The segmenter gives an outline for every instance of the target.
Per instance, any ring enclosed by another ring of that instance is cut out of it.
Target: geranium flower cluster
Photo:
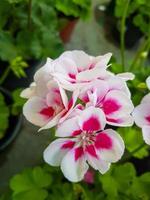
[[[136,125],[140,127],[141,128],[142,128],[143,137],[146,144],[150,145],[150,92],[149,94],[145,95],[141,101],[140,105],[137,106],[134,110],[133,115]],[[147,85],[147,86],[150,90],[150,76],[149,76],[146,81]]]
[[[134,108],[131,99],[130,92],[125,81],[131,80],[135,77],[130,73],[124,73],[116,75],[107,70],[109,61],[111,57],[111,52],[101,56],[94,57],[87,54],[82,51],[74,51],[66,51],[61,56],[54,60],[48,58],[46,64],[35,73],[34,82],[26,89],[22,92],[21,96],[28,99],[24,106],[23,111],[24,115],[28,121],[40,127],[39,130],[52,128],[52,127],[56,126],[56,137],[59,137],[48,146],[44,152],[44,160],[52,166],[61,166],[61,169],[65,177],[69,180],[75,182],[82,180],[89,167],[90,166],[101,173],[105,173],[109,168],[111,163],[118,161],[124,153],[124,143],[121,137],[116,131],[111,128],[114,126],[120,127],[131,126],[133,123],[133,117],[130,115]]]

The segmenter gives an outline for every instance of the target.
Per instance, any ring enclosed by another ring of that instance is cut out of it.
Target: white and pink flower
[[[73,51],[67,51],[63,53],[60,57],[53,61],[53,70],[52,74],[59,82],[63,88],[68,90],[73,91],[78,88],[82,87],[87,84],[86,83],[96,79],[99,78],[103,79],[109,77],[111,73],[106,71],[108,65],[107,65],[110,59],[112,54],[110,53],[104,54],[106,55],[94,57],[89,55],[82,51],[76,50]]]
[[[143,98],[141,102],[134,110],[133,115],[135,122],[138,127],[142,128],[143,137],[145,142],[149,145],[150,145],[150,93],[148,94]],[[148,77],[146,81],[147,85],[147,86],[150,90],[150,77]]]
[[[133,117],[130,115],[133,109],[133,105],[131,99],[131,95],[126,82],[126,81],[134,79],[134,75],[130,73],[124,73],[115,75],[107,70],[109,61],[111,57],[111,53],[95,57],[89,55],[82,51],[66,51],[58,58],[54,60],[48,58],[46,64],[35,73],[34,80],[30,87],[24,90],[21,94],[21,96],[28,99],[23,108],[23,113],[27,120],[43,129],[49,129],[56,125],[56,136],[60,138],[50,144],[44,152],[44,158],[46,162],[53,166],[61,166],[61,169],[65,177],[69,180],[75,182],[79,181],[83,179],[89,167],[89,165],[103,174],[109,169],[111,163],[118,161],[124,153],[124,142],[118,133],[111,129],[103,130],[107,124],[115,126],[131,126],[133,123]]]
[[[132,112],[134,107],[133,106],[132,102],[128,95],[127,96],[128,93],[125,87],[123,88],[122,82],[119,81],[121,80],[116,80],[114,77],[109,79],[109,83],[108,81],[100,80],[96,80],[90,83],[85,87],[81,90],[79,97],[82,101],[88,105],[92,105],[101,109],[102,109],[105,114],[107,123],[108,124],[116,126],[131,126],[133,123],[133,117],[131,116],[131,112]]]
[[[49,145],[44,152],[44,158],[47,163],[53,166],[61,166],[61,169],[65,177],[69,180],[73,182],[81,181],[86,173],[90,165],[96,170],[103,174],[109,169],[111,163],[119,160],[123,154],[124,150],[124,143],[122,139],[118,133],[114,130],[110,129],[103,130],[106,124],[105,115],[101,109],[90,106],[84,110],[80,110],[77,115],[71,118],[68,117],[64,122],[59,125],[56,131],[56,136],[63,137],[56,140]]]
[[[51,128],[59,123],[59,120],[63,118],[64,120],[68,113],[70,113],[74,106],[77,98],[77,95],[75,91],[69,101],[68,98],[65,92],[59,85],[56,81],[52,80],[47,84],[47,93],[43,96],[39,96],[35,95],[29,98],[27,102],[25,104],[23,108],[23,113],[27,120],[31,122],[31,123],[40,127],[42,128],[39,130]]]

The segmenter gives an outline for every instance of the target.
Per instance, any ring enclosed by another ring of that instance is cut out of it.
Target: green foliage
[[[130,163],[125,163],[127,164],[120,165],[116,167],[115,165],[106,175],[102,176],[99,177],[102,184],[102,187],[104,191],[107,195],[107,199],[110,200],[118,200],[126,197],[127,195],[129,199],[128,193],[128,189],[129,190],[132,184],[134,178],[136,174],[136,172],[134,166]]]
[[[48,56],[51,57],[55,57],[62,52],[63,48],[62,43],[59,37],[58,28],[58,20],[56,10],[54,9],[54,5],[51,4],[51,0],[37,0],[39,1],[33,0],[31,2],[31,7],[29,4],[30,1],[24,0],[4,0],[0,2],[0,47],[1,45],[0,59],[6,61],[10,62],[18,56],[20,56],[27,60],[30,59],[37,59],[44,58]]]
[[[56,0],[56,9],[61,12],[65,14],[67,16],[79,17],[84,19],[88,18],[89,14],[90,14],[91,6],[91,0],[62,0],[64,1],[60,0]]]
[[[0,139],[2,139],[4,137],[6,130],[8,126],[9,118],[9,110],[7,105],[6,105],[4,97],[2,93],[0,93]]]
[[[114,166],[110,172],[103,176],[100,176],[100,180],[102,183],[102,187],[104,191],[107,195],[107,200],[118,200],[122,199],[127,200],[138,200],[142,199],[145,200],[149,200],[150,194],[150,192],[148,188],[150,187],[150,173],[148,172],[138,177],[137,175],[136,177],[136,172],[134,167],[133,164],[129,163],[124,163],[126,164],[115,166]]]
[[[22,88],[17,88],[19,89],[14,90],[12,94],[13,99],[12,110],[12,114],[14,115],[18,115],[22,110],[22,108],[26,100],[20,97],[20,94],[22,90]]]
[[[26,73],[25,73],[24,69],[28,67],[28,64],[24,61],[23,61],[22,57],[17,57],[10,62],[10,67],[13,72],[18,78],[25,77],[26,77]]]
[[[84,182],[78,183],[71,183],[64,179],[62,174],[59,169],[45,165],[42,167],[37,167],[24,170],[23,172],[14,176],[10,181],[10,192],[1,196],[0,200],[57,200],[91,200],[93,199],[98,200],[149,200],[150,193],[149,189],[150,185],[150,174],[149,172],[137,177],[135,168],[132,163],[124,163],[126,164],[113,165],[107,174],[101,175],[98,171],[95,175],[95,181],[92,186]]]
[[[12,200],[44,200],[47,198],[48,194],[47,190],[45,189],[48,188],[51,184],[51,176],[40,167],[36,167],[32,170],[33,169],[28,169],[17,175],[12,178],[10,182],[10,187],[12,190],[13,191]]]
[[[145,36],[150,36],[150,1],[148,0],[130,0],[130,3],[128,8],[127,17],[132,16],[134,13],[133,22],[134,24],[143,32]],[[121,19],[124,8],[126,4],[126,0],[116,0],[115,9],[115,16]]]
[[[0,59],[4,61],[9,61],[15,58],[17,54],[17,49],[14,43],[14,41],[10,32],[6,31],[0,30],[0,45],[1,49],[0,54]]]
[[[123,139],[125,143],[126,149],[127,149],[129,153],[131,153],[140,146],[142,146],[144,142],[143,143],[143,139],[141,129],[140,129],[136,127],[130,127],[128,128],[119,128],[118,131]],[[132,156],[137,158],[141,159],[148,156],[149,154],[148,147],[149,146],[145,144],[142,148],[135,153],[132,154]]]

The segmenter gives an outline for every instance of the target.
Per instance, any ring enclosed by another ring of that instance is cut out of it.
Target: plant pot
[[[10,114],[9,119],[9,125],[3,138],[1,139],[0,140],[0,152],[10,145],[14,140],[19,133],[21,128],[22,122],[22,115],[16,116]],[[0,91],[4,96],[6,104],[9,106],[11,105],[13,101],[11,96],[9,92],[3,88],[1,87],[0,86]]]
[[[133,163],[136,169],[138,175],[140,175],[146,172],[149,172],[150,170],[150,162],[149,155],[148,157],[141,159],[132,158],[130,161]]]
[[[120,20],[114,16],[115,2],[116,1],[112,1],[109,3],[101,4],[95,7],[95,17],[97,22],[103,25],[104,29],[104,33],[106,38],[111,42],[115,44],[116,46],[120,46],[120,24]],[[127,18],[126,22],[125,41],[125,47],[128,49],[130,49],[137,45],[141,38],[142,38],[143,34],[133,23],[133,17],[134,17],[136,13],[133,14],[133,15],[128,18]]]
[[[39,67],[43,65],[45,61],[41,60],[43,61],[38,61],[32,60],[34,61],[29,61],[28,64],[29,65],[25,70],[27,76],[24,78],[20,78],[16,77],[12,71],[10,72],[3,85],[3,87],[11,91],[15,90],[17,88],[23,88],[28,87],[31,82],[33,81],[33,77],[35,72]],[[2,63],[1,66],[7,66],[9,64],[7,63]],[[5,71],[5,67],[4,68]],[[3,71],[2,72],[3,74]]]
[[[66,16],[62,13],[58,13],[59,25],[60,28],[59,29],[60,38],[61,38],[64,44],[68,43],[70,40],[73,32],[78,21],[78,18],[77,18]]]

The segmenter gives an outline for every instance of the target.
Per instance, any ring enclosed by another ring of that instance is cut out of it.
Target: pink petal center
[[[79,147],[75,149],[75,161],[76,161],[85,154],[84,153],[84,152],[82,147]]]
[[[144,118],[147,120],[150,124],[150,116],[148,116]]]
[[[74,132],[73,130],[72,136],[76,136],[81,134],[83,132],[80,130],[75,130]]]
[[[108,135],[104,133],[101,133],[97,135],[95,143],[95,147],[98,149],[102,148],[103,149],[111,149],[112,147],[112,140]]]
[[[61,148],[64,149],[70,148],[69,149],[73,148],[73,147],[75,143],[76,142],[71,141],[67,141],[67,142],[63,144]]]
[[[87,148],[85,150],[92,156],[96,158],[98,157],[96,153],[95,149],[93,145],[89,145],[85,147]]]
[[[76,75],[75,74],[69,73],[69,77],[73,79],[76,79]]]
[[[107,121],[114,123],[121,123],[123,121],[120,119],[116,119],[110,118],[106,118]]]
[[[98,121],[97,117],[93,116],[91,117],[83,123],[82,129],[89,132],[96,131],[100,130],[101,128],[101,126],[99,120]]]
[[[103,109],[106,115],[110,114],[117,111],[121,108],[121,104],[120,106],[117,101],[113,99],[109,99],[103,102]]]
[[[40,112],[40,114],[45,116],[45,117],[49,118],[53,116],[55,111],[54,110],[52,107],[45,107],[47,108],[43,108]]]

